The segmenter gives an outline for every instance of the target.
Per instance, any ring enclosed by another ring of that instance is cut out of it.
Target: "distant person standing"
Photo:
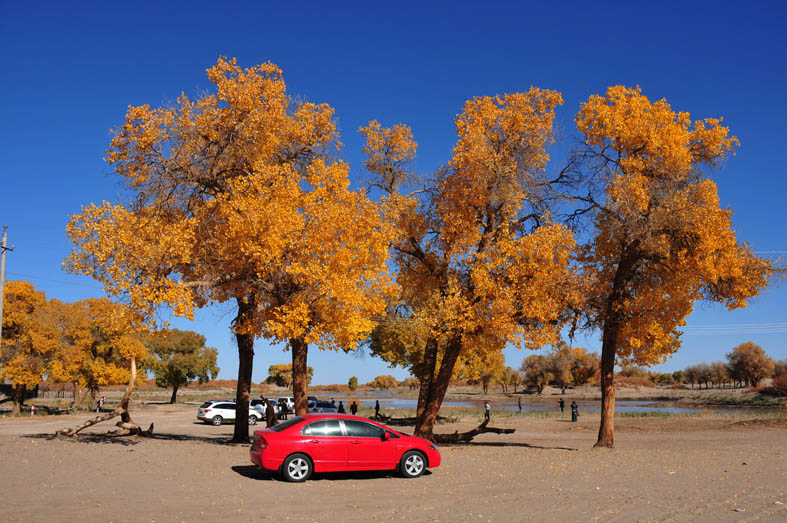
[[[491,419],[491,407],[488,401],[486,399],[484,402],[485,417],[485,421],[489,422]]]
[[[356,415],[356,414],[358,410],[358,406],[356,402],[354,400],[350,406],[350,411],[352,415]]]
[[[520,413],[522,410],[521,396],[519,397],[518,398],[518,409]]]
[[[340,413],[346,413],[345,408],[343,404],[343,401],[340,401],[338,407],[337,412]]]
[[[572,422],[577,422],[579,414],[578,413],[578,406],[575,401],[572,401],[571,406],[570,404],[571,412]]]
[[[375,405],[375,418],[379,418],[379,414],[380,408],[379,400],[376,400]]]
[[[563,398],[562,397],[559,401],[559,404],[561,412],[562,413],[564,412],[565,404],[565,402]]]
[[[260,396],[265,406],[266,427],[270,428],[277,423],[274,405],[271,401],[267,399],[263,396]]]

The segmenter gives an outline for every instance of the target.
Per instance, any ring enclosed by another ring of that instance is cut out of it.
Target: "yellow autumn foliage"
[[[576,115],[577,126],[585,137],[588,157],[593,159],[601,182],[606,189],[595,224],[597,233],[585,259],[591,280],[589,294],[596,297],[595,321],[600,327],[614,325],[617,362],[648,365],[662,362],[680,347],[680,329],[697,299],[704,299],[724,303],[731,309],[741,307],[765,285],[769,268],[765,261],[757,258],[747,245],[738,243],[731,222],[731,211],[720,206],[716,184],[701,174],[702,165],[711,167],[732,153],[739,142],[718,119],[691,121],[689,113],[674,111],[665,100],[651,102],[639,89],[613,85],[604,96],[592,95]]]

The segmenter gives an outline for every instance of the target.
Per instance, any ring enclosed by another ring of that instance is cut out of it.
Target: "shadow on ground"
[[[123,446],[132,446],[147,440],[192,441],[218,445],[230,445],[249,446],[251,443],[235,443],[225,437],[190,436],[181,434],[155,433],[149,437],[141,437],[131,434],[120,434],[108,432],[106,433],[85,433],[74,436],[63,436],[61,437],[48,433],[25,435],[21,437],[37,439],[61,439],[68,442],[88,444],[115,444]]]
[[[440,448],[477,446],[480,447],[512,447],[527,448],[545,450],[579,451],[579,449],[570,447],[554,446],[542,446],[525,443],[511,442],[477,442],[471,441],[469,442],[446,443],[440,445]]]
[[[351,472],[315,473],[309,478],[308,482],[356,480],[364,480],[388,478],[402,478],[394,471],[355,471]],[[242,466],[232,466],[231,469],[239,475],[251,479],[261,481],[283,481],[275,472],[263,470],[253,465],[246,465]],[[426,476],[431,475],[431,471],[426,470],[423,475]]]

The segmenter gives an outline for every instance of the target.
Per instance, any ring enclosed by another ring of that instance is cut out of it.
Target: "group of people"
[[[579,417],[578,406],[576,402],[573,399],[570,405],[572,422],[577,422]],[[485,421],[488,422],[491,420],[491,406],[487,400],[484,400]],[[565,410],[565,402],[563,398],[560,398],[558,402],[562,414]],[[521,413],[522,407],[521,396],[518,399],[518,409]]]
[[[352,415],[356,415],[358,408],[356,401],[353,401],[350,405],[349,409]],[[336,411],[339,413],[346,413],[346,410],[342,401],[340,401]],[[335,403],[332,399],[330,403]]]

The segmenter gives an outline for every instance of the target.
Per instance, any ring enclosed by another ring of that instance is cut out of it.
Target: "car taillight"
[[[257,451],[257,450],[261,450],[267,447],[267,443],[265,439],[260,435],[255,433],[254,437],[254,441],[252,446],[252,450]]]
[[[203,412],[206,413],[210,412],[211,410],[209,407],[208,409],[204,409]]]

